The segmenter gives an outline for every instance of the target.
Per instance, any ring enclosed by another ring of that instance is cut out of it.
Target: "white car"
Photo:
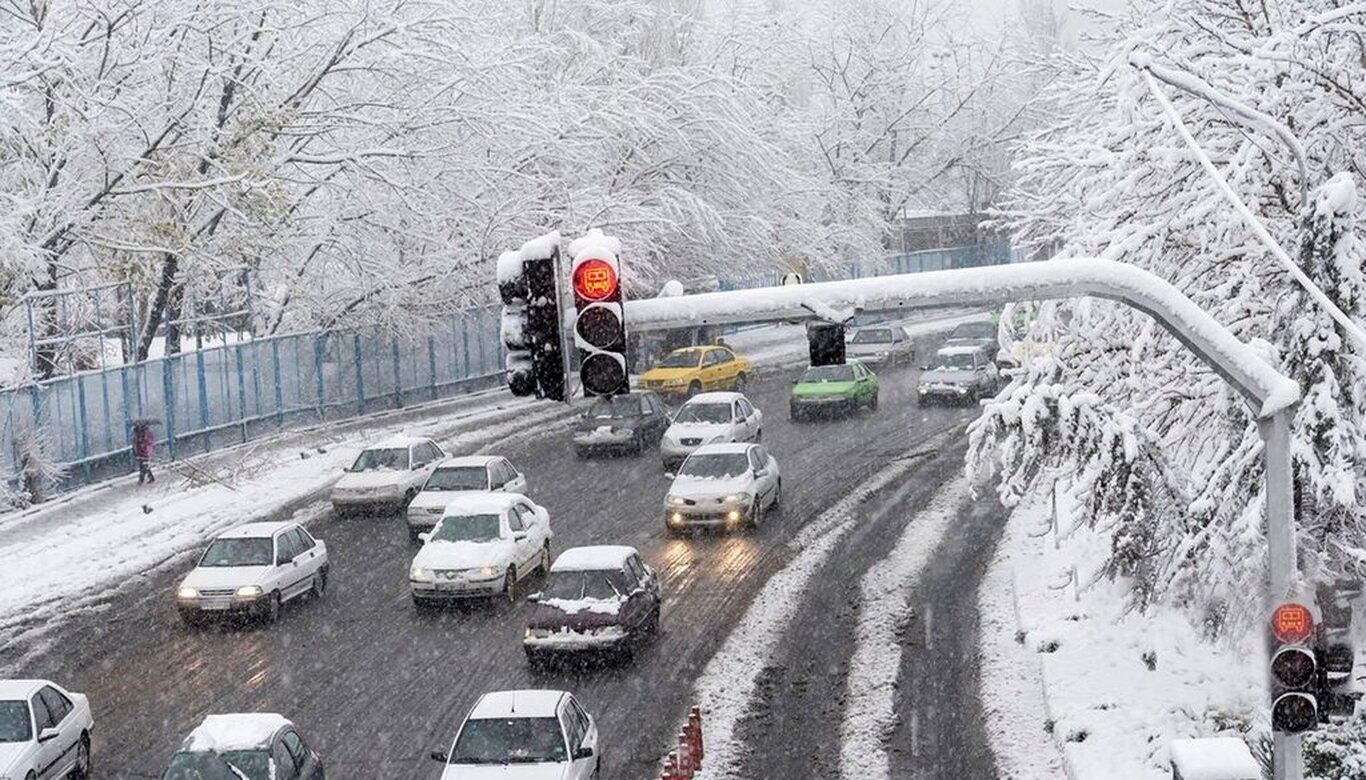
[[[717,443],[760,441],[762,436],[762,414],[743,394],[735,392],[710,392],[696,395],[682,406],[662,438],[660,445],[665,472],[671,471],[700,446]]]
[[[424,544],[412,561],[409,578],[413,603],[420,608],[442,601],[502,595],[510,602],[514,601],[516,584],[532,572],[548,572],[551,561],[550,543],[553,536],[547,511],[524,496],[508,493],[467,493],[453,497],[442,518],[430,533],[419,534]]]
[[[331,501],[335,510],[340,513],[350,510],[401,509],[416,495],[445,454],[432,440],[423,438],[398,437],[365,448],[334,486],[331,493]]]
[[[91,766],[90,737],[93,728],[93,718],[89,701],[85,695],[68,691],[49,681],[36,679],[0,680],[0,778],[7,780],[48,780],[52,778],[89,778]]]
[[[447,503],[460,492],[479,491],[499,491],[526,495],[528,484],[526,477],[505,458],[497,456],[466,456],[446,459],[437,465],[408,506],[407,520],[410,536],[415,541],[421,532],[430,531],[443,514]]]
[[[195,567],[182,581],[177,590],[177,608],[187,623],[194,623],[207,616],[253,616],[272,622],[277,619],[282,603],[306,594],[321,596],[326,589],[329,566],[328,552],[325,543],[316,539],[300,524],[289,522],[257,522],[243,525],[223,533],[210,544]]]
[[[689,527],[735,528],[742,525],[758,528],[766,512],[779,509],[781,505],[781,477],[777,462],[762,445],[749,443],[707,445],[700,448],[686,459],[675,478],[666,497],[664,508],[666,531],[675,533]]]
[[[848,358],[856,358],[867,365],[887,364],[893,366],[902,363],[909,363],[913,361],[913,343],[902,326],[888,325],[873,325],[860,328],[851,335],[846,344],[846,354]]]
[[[569,692],[549,690],[494,691],[483,695],[465,718],[449,751],[434,751],[431,756],[445,765],[440,780],[484,780],[488,778],[504,778],[508,780],[587,780],[598,777],[601,755],[598,730],[593,719]]]

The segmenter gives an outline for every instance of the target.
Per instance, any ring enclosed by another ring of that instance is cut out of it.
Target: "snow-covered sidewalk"
[[[1243,731],[1265,712],[1264,653],[1252,644],[1212,643],[1201,638],[1201,630],[1179,612],[1158,606],[1143,614],[1128,609],[1125,582],[1108,580],[1097,570],[1109,553],[1109,537],[1080,523],[1075,504],[1060,485],[1057,528],[1053,525],[1051,500],[1046,493],[1014,511],[980,593],[983,690],[987,692],[988,729],[1002,777],[1020,779],[1069,777],[1073,780],[1169,779],[1167,744],[1176,737],[1243,736]]]

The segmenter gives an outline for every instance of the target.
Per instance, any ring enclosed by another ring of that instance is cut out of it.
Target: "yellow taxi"
[[[703,391],[724,390],[742,392],[753,373],[749,361],[736,355],[729,347],[721,345],[704,345],[676,349],[640,377],[640,387],[666,395],[691,396]]]

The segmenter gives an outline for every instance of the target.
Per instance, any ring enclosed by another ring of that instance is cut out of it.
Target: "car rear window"
[[[487,469],[482,466],[467,466],[463,467],[449,467],[439,468],[433,472],[424,485],[423,490],[430,491],[456,491],[485,490],[488,486]]]

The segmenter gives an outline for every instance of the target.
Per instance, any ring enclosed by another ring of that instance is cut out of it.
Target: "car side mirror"
[[[53,727],[48,727],[41,730],[37,737],[37,742],[42,743],[55,739],[60,736],[61,732],[59,728]]]
[[[672,480],[675,478],[675,474],[672,472],[665,472],[663,476],[668,480]]]
[[[766,468],[760,468],[753,472],[755,477],[758,478],[767,476],[769,472]]]
[[[448,762],[448,755],[446,751],[442,750],[433,750],[430,754],[431,759],[444,763]]]
[[[280,566],[290,562],[291,559],[286,558],[284,555],[279,555],[276,557],[275,564],[276,566]]]
[[[588,746],[580,746],[573,754],[573,759],[576,760],[584,759],[593,757],[594,751],[592,747]]]
[[[424,543],[430,540],[431,536],[431,532],[420,532],[418,535],[418,539]]]
[[[542,599],[544,595],[540,592],[535,592],[526,597],[526,600],[530,603],[539,603]]]
[[[514,539],[519,541],[523,540],[527,538],[527,533],[524,531],[520,532],[514,533]]]

